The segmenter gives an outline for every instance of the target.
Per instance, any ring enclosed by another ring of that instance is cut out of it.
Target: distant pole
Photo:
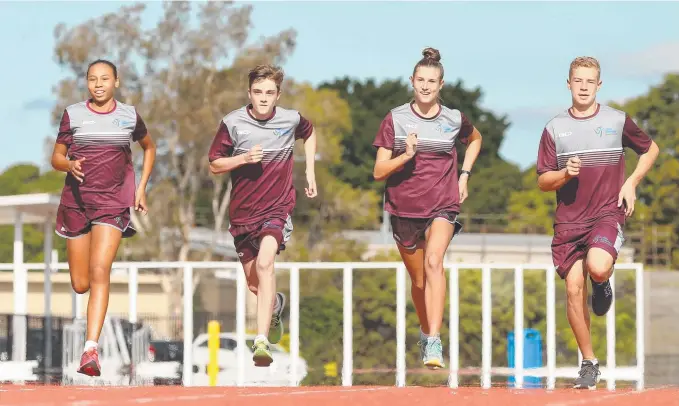
[[[389,227],[389,214],[386,210],[385,208],[386,202],[386,192],[384,192],[383,195],[383,202],[382,207],[383,211],[382,220],[381,230],[382,238],[383,243],[386,243],[388,239]]]
[[[209,379],[209,386],[216,386],[218,372],[219,370],[218,355],[220,343],[220,326],[218,321],[213,320],[208,323],[208,340],[209,360],[207,368]]]
[[[51,267],[52,263],[53,247],[53,231],[51,217],[44,222],[44,301],[44,359],[44,377],[45,383],[49,383],[52,366],[52,330],[53,328],[51,314],[51,302],[52,290],[51,275],[52,271]]]

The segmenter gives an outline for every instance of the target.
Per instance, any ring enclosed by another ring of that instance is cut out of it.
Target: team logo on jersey
[[[125,127],[134,124],[134,121],[124,120],[117,119],[113,120],[113,122],[114,125],[123,128],[121,127]]]
[[[279,129],[274,129],[274,135],[279,136],[283,136],[289,134],[292,130],[292,128],[287,129],[281,128],[277,128]]]
[[[439,124],[441,123],[437,124],[436,131],[440,133],[450,133],[454,131],[454,129],[452,126],[445,124]]]
[[[600,137],[605,136],[616,135],[617,131],[613,128],[603,127],[600,126],[595,129],[595,133]]]

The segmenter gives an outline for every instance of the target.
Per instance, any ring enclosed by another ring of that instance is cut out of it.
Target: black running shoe
[[[594,313],[598,316],[602,316],[606,314],[610,308],[612,303],[613,295],[612,288],[608,279],[602,283],[598,283],[590,278],[592,286],[592,309]]]
[[[598,363],[596,364],[589,360],[583,360],[581,366],[579,373],[579,377],[575,379],[575,382],[573,388],[576,389],[588,389],[592,390],[596,389],[596,386],[600,379],[600,374],[599,367]]]

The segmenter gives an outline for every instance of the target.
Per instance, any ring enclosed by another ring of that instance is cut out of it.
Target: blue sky
[[[534,162],[539,137],[546,121],[571,103],[565,82],[570,61],[578,55],[595,56],[601,61],[603,85],[599,98],[601,102],[625,100],[645,93],[649,87],[659,83],[666,72],[679,72],[679,2],[308,2],[254,2],[252,39],[270,35],[292,27],[298,31],[298,47],[284,67],[290,77],[315,84],[345,75],[365,79],[407,78],[425,46],[433,46],[441,51],[448,81],[462,80],[468,88],[481,87],[484,93],[482,104],[500,115],[507,114],[512,123],[501,151],[504,157],[526,168]],[[3,140],[16,140],[0,149],[0,170],[20,161],[45,165],[43,139],[56,134],[56,127],[50,123],[50,110],[54,97],[51,89],[65,74],[53,60],[53,28],[62,22],[72,26],[118,8],[128,2],[25,2],[0,2],[0,46],[3,56],[0,66],[0,118],[4,125]],[[149,2],[144,22],[152,26],[161,15],[161,2]]]

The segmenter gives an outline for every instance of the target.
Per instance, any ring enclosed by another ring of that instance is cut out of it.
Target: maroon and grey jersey
[[[113,111],[105,113],[96,112],[90,106],[87,100],[67,107],[63,113],[56,142],[65,145],[68,149],[69,160],[86,159],[82,162],[83,182],[79,183],[69,172],[66,177],[60,203],[68,207],[93,208],[126,208],[134,206],[135,192],[135,177],[131,152],[131,143],[141,140],[148,133],[145,124],[134,107],[115,101]]]
[[[623,212],[624,208],[618,208],[618,196],[625,179],[624,147],[630,148],[639,155],[647,152],[652,142],[651,138],[639,128],[625,112],[603,105],[598,105],[596,112],[589,117],[579,118],[575,117],[567,110],[550,120],[544,129],[539,146],[537,164],[537,175],[550,171],[563,170],[571,157],[577,156],[581,161],[580,173],[557,191],[557,203],[555,225],[567,224],[578,225],[586,224],[608,214]]]
[[[416,155],[404,165],[401,170],[390,175],[386,182],[385,210],[395,216],[415,218],[429,218],[442,211],[460,211],[459,199],[457,151],[455,145],[456,139],[466,145],[474,127],[462,112],[442,106],[438,114],[431,118],[424,118],[414,111],[410,102],[390,110],[383,120],[373,144],[377,148],[381,147],[392,150],[392,158],[405,153],[407,134],[416,133],[418,138]]]
[[[209,151],[208,156],[210,162],[223,157],[236,156],[247,153],[253,146],[260,145],[263,151],[262,162],[251,164],[247,163],[231,171],[232,190],[229,209],[230,223],[234,225],[244,225],[253,224],[271,218],[284,218],[291,214],[296,202],[296,195],[292,180],[294,142],[298,139],[306,140],[312,133],[313,127],[310,121],[301,116],[298,111],[276,107],[271,118],[267,120],[257,120],[251,114],[247,105],[228,114],[222,119]]]

